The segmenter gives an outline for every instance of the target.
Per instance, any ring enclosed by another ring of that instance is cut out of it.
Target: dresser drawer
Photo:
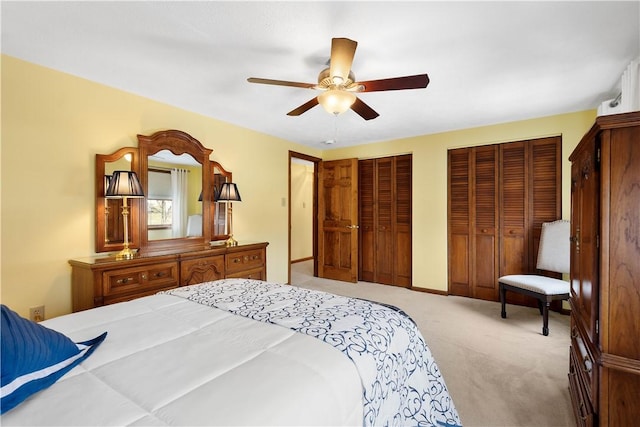
[[[229,274],[226,275],[226,278],[242,278],[247,279],[262,280],[262,281],[266,280],[265,269],[261,267],[256,269],[249,270],[245,270]]]
[[[260,249],[251,250],[227,254],[226,257],[226,267],[227,277],[230,277],[233,273],[243,271],[250,270],[262,267],[265,263],[264,256],[264,250]]]
[[[181,261],[180,274],[180,285],[184,286],[217,280],[224,278],[224,255],[217,255],[215,256],[211,256],[193,259],[189,259]]]
[[[597,392],[597,367],[584,339],[575,323],[575,319],[572,319],[571,328],[571,354],[574,371],[578,379],[583,386],[585,392],[585,396],[593,406],[595,404],[594,397]]]
[[[568,378],[569,378],[569,390],[574,414],[577,426],[593,426],[594,420],[594,410],[589,398],[586,386],[582,380],[582,376],[579,374],[580,366],[574,346],[570,346],[570,362]]]
[[[178,262],[169,262],[146,266],[134,267],[103,272],[103,294],[105,298],[114,297],[112,298],[122,297],[129,294],[134,294],[135,297],[139,297],[141,293],[149,294],[153,292],[178,286]]]

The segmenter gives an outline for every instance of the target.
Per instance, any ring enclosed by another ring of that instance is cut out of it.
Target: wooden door
[[[500,178],[501,187],[500,198],[501,213],[500,218],[500,267],[499,276],[530,273],[529,252],[527,243],[528,221],[528,193],[527,176],[528,172],[525,141],[500,145],[500,155],[501,159]],[[521,294],[513,293],[508,293],[507,297],[520,296],[519,300],[524,301]]]
[[[376,163],[375,159],[367,159],[358,161],[358,169],[359,179],[358,183],[359,215],[359,280],[370,282],[376,282],[375,267],[375,254],[376,250],[375,233],[376,228],[375,207],[375,167]]]
[[[595,141],[583,148],[572,161],[572,171],[571,194],[572,198],[571,227],[571,295],[575,307],[581,314],[576,318],[582,322],[582,328],[587,334],[590,341],[596,342],[597,300],[598,278],[598,255],[597,238],[599,227],[599,172],[596,166],[596,150]]]
[[[393,159],[388,157],[384,158],[376,159],[375,180],[376,196],[374,217],[376,222],[375,237],[376,250],[374,254],[375,258],[375,282],[385,284],[393,284],[394,241],[394,228],[393,217],[394,205],[393,182]]]
[[[319,162],[318,227],[318,273],[319,277],[343,281],[356,282],[358,270],[358,164],[357,159],[346,159],[342,160]]]
[[[471,226],[470,219],[471,186],[470,179],[471,171],[470,167],[472,149],[455,149],[448,152],[448,249],[449,293],[458,296],[471,296],[471,280],[470,261],[471,245],[470,232]]]
[[[533,140],[500,144],[500,196],[499,205],[500,227],[499,239],[500,267],[498,276],[513,274],[530,274],[539,273],[536,268],[538,250],[542,223],[554,221],[561,217],[561,170],[560,163],[561,137],[550,137]],[[507,293],[507,302],[524,305],[537,306],[537,300],[518,293]],[[553,277],[560,278],[560,274]]]
[[[394,245],[393,264],[394,268],[393,275],[393,283],[398,286],[407,287],[412,287],[412,155],[408,155],[396,156],[394,166],[394,199],[393,222],[395,227],[393,235],[394,241]]]
[[[498,222],[498,149],[496,145],[475,148],[472,155],[474,173],[473,178],[472,203],[473,209],[471,213],[472,235],[471,252],[473,256],[471,283],[472,295],[476,298],[495,301],[498,299],[498,286],[497,282],[498,262],[498,246],[497,242]]]
[[[411,287],[412,261],[412,240],[411,236],[412,206],[411,200],[412,194],[412,154],[397,156],[358,161],[359,187],[359,276],[360,280],[397,286]]]

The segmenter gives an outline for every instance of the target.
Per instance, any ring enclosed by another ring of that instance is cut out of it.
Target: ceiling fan
[[[320,72],[317,84],[258,78],[252,77],[247,79],[247,82],[273,85],[297,87],[322,91],[320,95],[314,98],[286,114],[290,116],[299,116],[320,103],[329,113],[338,115],[350,108],[366,120],[370,120],[380,116],[377,112],[357,97],[354,93],[425,88],[429,82],[429,76],[425,74],[357,82],[351,68],[357,45],[357,42],[346,38],[333,38],[332,43],[329,67]]]

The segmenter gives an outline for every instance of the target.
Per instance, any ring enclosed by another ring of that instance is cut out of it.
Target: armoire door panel
[[[612,131],[609,153],[610,163],[619,166],[610,170],[610,187],[616,190],[610,192],[610,202],[608,240],[609,263],[608,282],[616,285],[609,288],[608,307],[609,320],[614,330],[626,331],[626,333],[610,334],[606,349],[608,353],[632,359],[640,359],[640,319],[637,308],[640,307],[640,294],[638,287],[640,276],[640,140],[634,135],[638,135],[638,126]],[[628,144],[627,141],[636,141]]]
[[[599,172],[596,166],[595,151],[586,153],[581,159],[580,164],[578,189],[582,203],[579,212],[579,219],[580,229],[578,238],[579,242],[580,286],[578,305],[584,316],[580,316],[580,321],[588,321],[583,326],[589,336],[589,340],[595,340],[596,327],[595,323],[598,316],[596,311],[597,291],[594,282],[599,273],[598,262],[598,252],[597,243],[599,228],[599,214],[597,204],[589,202],[593,194],[599,194]]]

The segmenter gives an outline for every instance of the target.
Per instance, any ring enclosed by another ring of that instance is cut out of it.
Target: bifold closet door
[[[497,277],[509,274],[523,274],[535,272],[537,253],[542,223],[561,218],[560,190],[561,186],[561,137],[546,138],[485,146],[448,150],[448,250],[449,294],[498,301]],[[520,295],[508,293],[509,303],[530,304],[527,299]]]
[[[498,220],[496,207],[498,196],[497,186],[498,180],[498,146],[489,146],[450,150],[448,154],[449,230],[449,292],[454,295],[493,300],[497,297],[497,284],[495,280],[497,269],[497,238]]]
[[[405,287],[411,287],[411,154],[384,158],[360,160],[358,168],[359,172],[359,255],[359,280]]]

